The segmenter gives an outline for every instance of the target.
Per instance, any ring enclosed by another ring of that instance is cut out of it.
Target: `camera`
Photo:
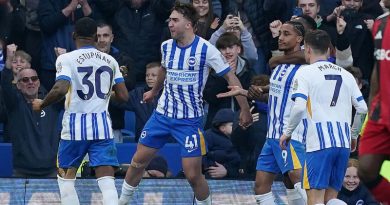
[[[340,15],[344,17],[346,19],[351,19],[357,16],[357,10],[355,9],[349,8],[347,8],[343,10]]]

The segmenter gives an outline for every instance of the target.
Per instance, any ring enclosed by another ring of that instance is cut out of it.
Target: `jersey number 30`
[[[103,93],[101,87],[101,77],[102,73],[106,72],[109,74],[110,84],[111,86],[111,83],[113,75],[113,71],[110,67],[106,66],[99,67],[96,71],[95,74],[95,80],[94,84],[89,78],[92,74],[93,72],[93,68],[92,66],[89,66],[85,67],[77,67],[77,71],[80,73],[86,73],[82,80],[82,84],[86,85],[88,88],[88,92],[84,94],[83,90],[77,90],[77,93],[80,98],[84,100],[88,100],[92,97],[94,92],[96,92],[97,97],[101,98],[102,99],[106,99],[107,95],[109,94],[110,90],[108,90],[108,93]]]
[[[342,79],[341,75],[325,75],[325,79],[328,80],[335,80],[336,82],[335,88],[332,100],[330,105],[331,107],[336,106],[340,91],[340,90],[342,83]]]

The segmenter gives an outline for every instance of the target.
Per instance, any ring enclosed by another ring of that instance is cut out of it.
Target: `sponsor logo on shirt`
[[[390,50],[382,49],[376,49],[374,53],[375,58],[379,61],[385,60],[390,61]]]

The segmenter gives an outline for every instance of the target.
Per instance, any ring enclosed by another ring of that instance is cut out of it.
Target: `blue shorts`
[[[305,165],[303,170],[302,179],[302,185],[304,189],[325,189],[332,188],[340,192],[342,186],[349,158],[350,150],[346,148],[328,148],[322,150],[311,152],[306,153],[306,158]]]
[[[58,151],[58,161],[59,167],[64,169],[72,167],[77,168],[79,167],[87,152],[89,156],[89,164],[91,167],[102,166],[118,166],[117,152],[115,144],[114,139],[100,140],[83,140],[81,141],[63,140],[61,138]]]
[[[305,148],[303,144],[298,141],[291,140],[286,150],[282,150],[279,144],[279,140],[275,139],[267,139],[258,158],[256,169],[260,171],[263,171],[277,174],[280,173],[284,174],[291,170],[301,169],[305,158]]]
[[[181,146],[181,157],[196,157],[201,156],[206,154],[207,150],[206,142],[204,138],[202,126],[203,117],[196,118],[180,119],[176,119],[168,117],[154,111],[152,115],[149,119],[145,125],[139,139],[139,143],[152,148],[159,149],[163,147],[165,143],[169,141],[170,136],[174,137]]]

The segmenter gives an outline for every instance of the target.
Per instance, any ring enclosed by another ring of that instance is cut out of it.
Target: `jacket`
[[[360,184],[355,190],[351,191],[348,190],[343,186],[341,190],[338,194],[338,196],[337,198],[345,202],[349,205],[379,205],[379,203],[375,201],[371,194],[368,190],[367,188]]]
[[[57,104],[46,107],[39,113],[33,111],[31,104],[27,102],[22,94],[12,83],[13,75],[11,70],[5,69],[2,74],[1,84],[3,89],[4,98],[7,109],[8,119],[8,131],[13,147],[13,168],[27,175],[38,176],[53,173],[56,169],[56,163],[59,138],[59,132],[58,123],[61,106]],[[41,87],[38,94],[38,99],[43,99],[47,92]]]
[[[207,154],[203,160],[206,164],[205,168],[212,166],[213,162],[217,162],[221,164],[226,168],[227,172],[227,177],[238,177],[238,171],[240,163],[240,156],[230,139],[216,128],[211,128],[205,132],[205,139],[207,143],[208,150]]]
[[[113,42],[115,47],[129,55],[133,59],[138,59],[134,62],[134,66],[137,81],[144,82],[145,76],[145,68],[146,64],[155,61],[160,61],[160,42],[163,28],[165,24],[165,20],[169,17],[169,13],[174,1],[172,0],[148,0],[138,9],[131,8],[131,1],[124,1],[115,14],[113,25],[113,29],[115,37]]]

